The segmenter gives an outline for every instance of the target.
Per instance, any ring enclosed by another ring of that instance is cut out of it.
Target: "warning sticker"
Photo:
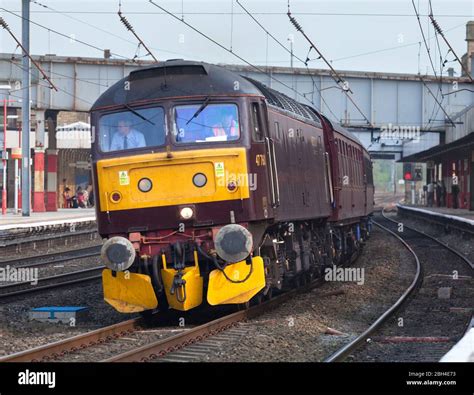
[[[119,171],[119,184],[123,186],[124,185],[129,185],[130,183],[129,174],[128,176],[128,171]]]
[[[215,162],[215,173],[216,177],[223,177],[225,173],[224,170],[224,162]]]

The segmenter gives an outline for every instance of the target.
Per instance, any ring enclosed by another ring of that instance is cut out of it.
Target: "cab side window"
[[[252,103],[251,105],[252,119],[252,127],[253,133],[252,133],[254,141],[259,142],[263,141],[264,140],[264,136],[262,118],[261,109],[258,103]]]

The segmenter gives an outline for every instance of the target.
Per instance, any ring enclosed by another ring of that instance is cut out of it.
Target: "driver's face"
[[[127,135],[130,131],[130,127],[128,123],[123,121],[119,121],[118,126],[119,132],[123,135]]]

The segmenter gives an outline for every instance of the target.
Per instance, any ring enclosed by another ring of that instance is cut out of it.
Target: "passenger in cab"
[[[124,150],[136,148],[141,148],[146,146],[146,141],[144,135],[140,132],[135,129],[131,129],[131,121],[124,119],[126,120],[118,120],[118,131],[113,137],[112,142],[110,147],[110,151]]]
[[[214,125],[213,130],[214,136],[227,136],[227,140],[235,140],[239,138],[239,126],[238,121],[234,118],[234,114],[230,112],[224,112],[224,114],[222,115],[220,123]]]

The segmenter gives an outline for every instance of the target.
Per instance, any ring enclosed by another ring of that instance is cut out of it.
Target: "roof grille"
[[[286,95],[268,87],[262,83],[248,77],[242,76],[246,79],[255,85],[262,93],[266,98],[269,104],[273,105],[280,108],[316,122],[320,124],[320,120],[315,109],[307,105],[302,104]]]

